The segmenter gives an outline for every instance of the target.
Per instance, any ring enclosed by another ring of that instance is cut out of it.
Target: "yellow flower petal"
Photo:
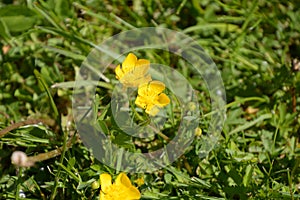
[[[149,61],[145,59],[141,59],[137,60],[137,61],[135,65],[134,74],[136,74],[138,76],[144,76],[147,71],[149,70],[150,66],[150,61]]]
[[[108,197],[107,199],[103,191],[101,189],[100,194],[100,200],[104,200],[108,199]]]
[[[145,76],[141,76],[135,79],[134,80],[135,85],[138,86],[142,84],[144,84],[150,82],[152,80],[151,75],[147,75]]]
[[[109,174],[105,173],[103,174],[101,174],[100,177],[100,181],[101,189],[104,193],[108,192],[109,187],[112,185],[112,178]]]
[[[158,96],[158,104],[157,105],[161,107],[168,105],[170,103],[170,99],[169,98],[166,94],[162,93]]]
[[[143,97],[148,96],[148,83],[143,83],[145,84],[141,84],[138,88],[138,95],[142,96]]]
[[[124,74],[120,66],[121,65],[118,65],[115,70],[116,76],[116,77],[118,80],[123,79],[121,78],[125,75]]]
[[[133,70],[135,66],[137,61],[137,58],[133,53],[129,53],[127,57],[125,59],[122,64],[122,69],[124,73],[128,73],[129,71]]]
[[[162,92],[165,88],[165,86],[162,82],[158,81],[152,81],[148,83],[141,84],[138,89],[138,94],[142,96],[156,96]]]
[[[132,185],[129,178],[128,177],[125,173],[120,173],[117,178],[115,182],[117,186],[118,185],[122,185],[127,187],[131,187]]]
[[[151,106],[151,108],[150,106],[148,110],[148,106],[145,112],[150,115],[153,116],[158,115],[156,114],[160,111],[158,107],[156,106]]]
[[[149,102],[147,102],[146,109],[147,110],[145,110],[148,115],[149,113],[150,115],[151,111],[155,105],[153,103]]]
[[[134,72],[132,73],[127,73],[121,80],[120,78],[120,82],[124,85],[128,87],[136,87],[142,84],[147,83],[152,80],[150,75],[144,76],[139,76],[139,77],[134,74]]]
[[[137,96],[136,101],[135,99],[135,104],[141,108],[146,109],[147,105],[146,100],[141,96]]]
[[[158,81],[152,81],[151,83],[150,81],[149,88],[149,93],[150,91],[152,95],[152,93],[156,95],[157,95],[162,92],[165,88],[165,86],[162,82]]]
[[[126,191],[126,194],[128,200],[133,200],[140,199],[141,197],[141,195],[139,191],[136,187],[132,186]]]

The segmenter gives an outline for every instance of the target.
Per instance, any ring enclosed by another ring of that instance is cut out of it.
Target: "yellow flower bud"
[[[193,102],[189,102],[188,105],[189,110],[191,111],[195,111],[196,107],[197,108],[195,103]]]
[[[100,186],[100,185],[99,181],[95,181],[91,184],[91,188],[94,190],[98,189]]]
[[[198,126],[195,130],[195,136],[201,137],[200,136],[202,135],[202,129],[199,127]]]

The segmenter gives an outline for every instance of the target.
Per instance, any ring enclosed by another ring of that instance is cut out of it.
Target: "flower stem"
[[[168,142],[170,141],[170,138],[154,127],[150,125],[150,128],[156,133],[160,136],[165,140]]]
[[[55,125],[55,121],[51,119],[30,119],[23,121],[12,124],[9,126],[0,131],[0,138],[2,137],[9,132],[22,126],[35,124],[42,123],[46,125],[53,126]]]

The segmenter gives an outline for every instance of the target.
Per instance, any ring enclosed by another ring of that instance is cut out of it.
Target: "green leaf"
[[[95,180],[96,179],[91,179],[85,182],[79,182],[78,187],[77,185],[77,190],[80,190],[88,187],[92,185],[92,184]]]
[[[172,175],[169,173],[168,173],[164,175],[165,182],[168,184],[172,183]]]
[[[6,40],[8,40],[10,36],[10,34],[8,28],[6,24],[3,20],[4,19],[0,18],[0,36],[1,36]]]
[[[248,165],[246,168],[245,175],[243,178],[243,183],[245,187],[248,187],[249,184],[251,179],[252,179],[253,171],[254,167],[252,165]]]
[[[73,10],[69,8],[72,6],[71,5],[70,1],[66,0],[53,0],[55,7],[55,11],[61,18],[71,16]]]
[[[76,162],[76,158],[74,157],[73,157],[68,161],[68,165],[67,168],[70,169],[74,168]]]
[[[10,32],[21,32],[25,31],[29,29],[35,25],[37,21],[37,16],[35,12],[24,6],[18,5],[10,5],[0,8],[0,19],[5,25]],[[1,30],[1,26],[0,24],[0,28]],[[3,33],[4,32],[0,33],[3,34]]]

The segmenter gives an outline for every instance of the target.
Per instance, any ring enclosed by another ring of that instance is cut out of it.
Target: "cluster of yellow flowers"
[[[141,198],[141,195],[139,191],[136,187],[131,184],[130,180],[125,173],[120,173],[113,184],[112,183],[112,178],[109,174],[105,173],[100,175],[100,183],[101,187],[100,196],[100,200],[137,200]]]
[[[138,87],[138,95],[134,103],[141,108],[145,109],[146,113],[152,116],[154,116],[159,112],[159,108],[161,108],[169,104],[170,100],[168,96],[163,93],[165,86],[162,82],[156,80],[152,80],[151,76],[147,73],[150,67],[150,62],[145,59],[138,59],[133,53],[129,53],[121,65],[118,65],[115,70],[116,78],[126,87]]]

